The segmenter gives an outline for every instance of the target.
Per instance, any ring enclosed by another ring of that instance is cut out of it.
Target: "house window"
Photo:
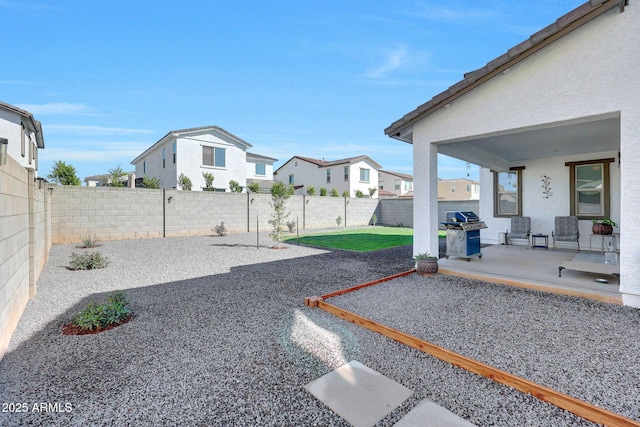
[[[143,173],[146,173],[146,161],[143,161]]]
[[[413,189],[413,182],[411,181],[405,181],[404,184],[404,189],[407,191],[412,191]]]
[[[290,183],[288,184],[294,184],[294,174],[290,174],[288,178],[289,178],[288,182]]]
[[[226,163],[226,154],[225,149],[217,147],[213,147],[203,146],[202,148],[203,158],[202,162],[203,166],[225,167]]]
[[[394,182],[395,188],[394,186],[395,190],[400,190],[401,188],[401,180],[397,179]]]
[[[33,154],[33,144],[31,140],[29,142],[29,149],[28,164],[30,165],[32,164]]]
[[[382,190],[384,189],[384,181],[379,181],[379,189]]]
[[[600,219],[609,217],[610,197],[609,167],[614,158],[589,161],[573,162],[566,162],[565,165],[570,167],[570,186],[571,190],[570,199],[570,214],[581,219]]]
[[[505,217],[518,216],[522,215],[522,171],[524,167],[513,168],[507,172],[494,172],[494,217]]]
[[[472,185],[468,184],[466,186],[466,192],[469,193],[471,192],[471,186]]]
[[[326,182],[329,183],[331,182],[331,169],[327,169],[326,172]]]
[[[34,144],[34,165],[36,172],[38,169],[38,151],[37,144]]]
[[[166,148],[163,148],[162,151],[162,167],[165,168],[166,164]]]
[[[255,166],[255,175],[261,176],[265,176],[266,174],[266,165],[263,163],[256,163]]]
[[[22,157],[25,157],[26,153],[25,138],[25,130],[24,125],[22,125],[21,130],[21,153]]]
[[[344,170],[344,181],[349,181],[349,167],[344,167],[343,172]]]
[[[177,147],[177,143],[175,142],[173,142],[173,162],[175,165],[176,161]]]
[[[365,168],[360,168],[360,182],[369,182],[369,174],[370,170]]]

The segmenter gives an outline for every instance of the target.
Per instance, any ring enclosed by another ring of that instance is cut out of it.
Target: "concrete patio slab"
[[[468,421],[449,411],[445,408],[436,404],[428,399],[424,399],[419,405],[414,408],[398,422],[393,427],[475,427],[475,424]]]
[[[303,387],[354,427],[369,427],[374,425],[383,418],[405,400],[412,395],[413,391],[358,362],[354,360],[319,378]]]

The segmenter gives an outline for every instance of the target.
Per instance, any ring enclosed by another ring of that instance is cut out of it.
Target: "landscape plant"
[[[271,233],[268,235],[278,243],[278,247],[281,248],[284,237],[284,227],[287,219],[290,214],[291,213],[286,211],[286,203],[293,193],[293,187],[280,182],[275,182],[271,188],[272,199],[270,203],[273,210],[272,216],[268,223],[273,227]]]
[[[156,177],[152,177],[144,176],[142,180],[142,184],[141,184],[143,188],[152,189],[160,189],[160,179]]]
[[[340,227],[342,223],[342,218],[343,217],[339,216],[336,218],[336,222],[338,226],[339,227]]]
[[[330,196],[333,197],[339,197],[339,195],[338,191],[334,188],[333,188],[330,193]]]
[[[99,304],[92,300],[84,309],[76,314],[73,319],[73,324],[83,330],[88,331],[92,331],[121,323],[131,315],[131,311],[128,307],[129,301],[125,293],[120,291],[106,297],[105,303]]]
[[[109,263],[108,259],[99,252],[90,252],[82,254],[78,254],[73,251],[71,255],[70,267],[68,267],[72,270],[88,270],[99,269],[107,267]]]
[[[226,226],[225,228],[223,220],[220,225],[216,225],[214,228],[215,232],[219,235],[217,236],[225,236],[227,232]]]
[[[369,188],[369,196],[371,199],[376,192],[378,190],[375,188]]]
[[[107,186],[112,187],[124,187],[125,184],[122,178],[127,175],[123,170],[119,164],[117,167],[109,170],[109,176]]]
[[[377,221],[378,219],[376,214],[374,213],[372,216],[372,225],[375,226],[376,226]]]
[[[231,192],[241,193],[242,191],[242,187],[238,182],[234,180],[230,180],[229,183],[229,187]]]
[[[321,187],[320,190],[320,196],[327,196],[327,189],[323,187]]]
[[[313,186],[309,186],[307,189],[307,195],[312,196],[316,195],[315,194],[315,187]]]
[[[356,190],[355,194],[356,198],[362,198],[364,197],[364,193],[360,190]]]
[[[342,194],[342,195],[344,198],[348,198],[350,197],[350,193],[349,190],[344,190]]]
[[[288,227],[289,232],[293,232],[295,230],[296,226],[296,221],[287,221],[286,223],[287,229]]]
[[[75,168],[70,164],[68,164],[63,161],[56,161],[51,171],[47,176],[47,178],[56,183],[63,185],[74,185],[78,186],[81,185],[81,180],[77,176]]]
[[[182,172],[178,178],[178,186],[184,191],[191,191],[192,189],[192,182],[190,178],[183,173]]]
[[[258,193],[260,190],[260,186],[258,182],[252,182],[247,185],[248,192],[249,191],[253,193]]]
[[[205,184],[204,191],[214,191],[213,183],[215,178],[213,174],[210,172],[203,172],[202,175],[205,181]]]
[[[90,233],[86,236],[81,237],[81,245],[77,246],[80,248],[93,248],[99,246],[99,239],[95,236],[92,237]]]

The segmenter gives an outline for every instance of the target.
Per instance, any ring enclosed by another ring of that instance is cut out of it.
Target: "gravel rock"
[[[0,401],[13,404],[14,412],[0,412],[0,425],[82,425],[109,426],[204,425],[265,426],[298,425],[343,426],[348,424],[303,389],[303,385],[354,359],[415,391],[413,395],[378,424],[390,427],[426,397],[478,425],[516,426],[592,425],[563,410],[463,370],[302,303],[305,297],[323,294],[412,269],[411,246],[363,254],[286,245],[287,249],[256,248],[256,235],[242,234],[222,237],[209,236],[105,242],[98,249],[112,262],[105,270],[71,271],[66,268],[71,252],[83,251],[71,245],[55,245],[38,283],[38,293],[29,303],[0,366]],[[430,278],[413,275],[329,300],[350,310],[457,351],[639,420],[638,369],[633,362],[638,352],[638,310],[438,275]],[[63,336],[60,328],[91,300],[101,300],[114,290],[126,290],[136,317],[129,323],[97,335]],[[260,237],[263,246],[271,244],[265,235]],[[27,412],[15,412],[16,403]]]

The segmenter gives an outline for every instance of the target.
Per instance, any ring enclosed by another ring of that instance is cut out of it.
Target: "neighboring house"
[[[309,187],[314,187],[316,195],[320,195],[320,189],[325,187],[328,196],[334,188],[341,197],[344,191],[348,191],[351,198],[355,197],[358,189],[368,198],[372,189],[376,189],[373,198],[377,198],[378,180],[378,172],[382,167],[366,155],[354,157],[331,161],[320,160],[306,157],[294,156],[274,172],[274,179],[284,183],[294,185],[295,194],[306,194]]]
[[[273,179],[273,165],[278,159],[247,152],[246,155],[246,185],[256,182],[260,185],[260,192],[268,193],[275,181]]]
[[[102,174],[100,175],[88,176],[84,178],[85,185],[89,187],[98,187],[107,186],[111,177],[111,174]],[[126,172],[124,176],[120,177],[120,181],[123,182],[125,187],[133,187],[135,182],[135,172],[131,171],[132,172]]]
[[[179,188],[178,179],[182,173],[192,181],[192,190],[201,191],[205,186],[204,171],[214,175],[213,187],[218,191],[228,191],[230,180],[237,181],[242,187],[246,187],[248,178],[268,181],[273,179],[273,163],[277,160],[268,157],[247,153],[247,149],[251,147],[249,143],[217,126],[208,126],[171,131],[131,162],[136,168],[135,174],[140,180],[144,177],[154,177],[160,180],[161,188]]]
[[[479,190],[480,185],[478,181],[471,180],[467,178],[455,178],[453,179],[438,179],[438,199],[441,200],[451,201],[472,200],[479,200],[480,195]]]
[[[21,166],[35,171],[35,176],[38,177],[38,150],[44,148],[44,141],[41,123],[35,119],[31,113],[6,103],[0,101],[0,145],[5,145],[7,155],[11,157],[18,162]]]
[[[378,181],[379,195],[382,197],[408,197],[413,195],[413,176],[408,174],[404,174],[390,171],[378,170]]]
[[[640,222],[628,216],[640,211],[640,197],[635,197],[640,178],[635,168],[640,162],[640,55],[638,31],[640,27],[640,3],[621,0],[591,1],[580,6],[478,70],[465,74],[465,78],[392,124],[384,131],[389,137],[414,144],[414,177],[423,184],[414,194],[414,252],[438,253],[438,203],[435,197],[437,184],[437,154],[441,153],[481,166],[480,184],[482,188],[478,215],[489,226],[480,233],[483,242],[498,243],[499,232],[508,229],[513,215],[531,216],[532,232],[552,233],[555,216],[578,216],[582,248],[589,247],[592,219],[611,218],[620,225],[620,290],[624,304],[640,308],[640,257],[640,241],[632,236],[640,235]],[[545,176],[550,186],[548,192],[544,184]]]

